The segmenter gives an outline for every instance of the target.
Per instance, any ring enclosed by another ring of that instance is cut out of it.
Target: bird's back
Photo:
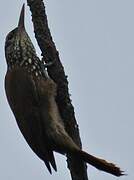
[[[22,133],[30,145],[35,144],[35,137],[41,136],[41,128],[39,128],[40,126],[40,116],[38,111],[39,105],[36,91],[35,89],[36,87],[33,80],[28,76],[24,69],[17,68],[7,72],[5,79],[5,88],[8,101],[11,108],[14,114],[19,127]],[[38,133],[36,133],[36,130],[38,130]],[[35,135],[37,134],[38,136]],[[34,138],[34,142],[33,140]]]

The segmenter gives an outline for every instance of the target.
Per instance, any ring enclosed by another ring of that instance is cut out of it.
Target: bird
[[[34,152],[45,164],[51,175],[52,173],[52,168],[57,172],[57,168],[54,155],[54,151],[64,155],[72,155],[78,158],[100,170],[104,171],[113,175],[118,176],[124,175],[120,168],[114,164],[106,161],[102,159],[89,154],[78,147],[73,140],[66,131],[56,101],[57,88],[57,84],[50,78],[47,72],[46,68],[44,64],[38,57],[35,49],[29,36],[26,31],[25,26],[25,7],[23,3],[20,15],[18,26],[7,34],[5,42],[5,57],[7,65],[7,71],[5,77],[5,90],[8,102],[14,115],[19,128],[24,137],[26,141]]]

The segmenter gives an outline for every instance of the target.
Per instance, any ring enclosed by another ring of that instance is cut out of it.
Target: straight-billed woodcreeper
[[[5,54],[7,65],[7,71],[5,79],[5,88],[8,101],[11,108],[15,117],[20,130],[32,150],[36,153],[38,157],[44,161],[50,173],[52,173],[51,168],[52,166],[56,172],[57,169],[53,152],[57,152],[63,154],[69,154],[75,156],[77,160],[81,159],[86,162],[100,170],[110,173],[116,176],[120,176],[124,174],[120,169],[113,164],[99,158],[97,158],[83,151],[77,146],[69,135],[64,128],[64,124],[59,112],[57,104],[55,100],[56,95],[57,91],[56,83],[49,77],[47,73],[44,65],[42,61],[37,57],[35,49],[25,29],[24,22],[24,4],[21,11],[19,22],[18,26],[7,35],[5,45]]]

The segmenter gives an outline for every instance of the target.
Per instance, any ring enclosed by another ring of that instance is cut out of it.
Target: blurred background
[[[83,144],[83,149],[94,155],[102,157],[119,165],[129,175],[119,178],[123,180],[130,180],[134,179],[134,165],[132,164],[134,160],[134,71],[134,0],[74,0],[46,0],[45,3],[50,27],[52,35],[60,54],[61,60],[65,68],[66,73],[68,76],[71,97],[75,110],[76,117],[79,125],[81,137]],[[56,154],[56,158],[58,169],[57,173],[53,172],[53,176],[49,174],[43,162],[34,154],[25,141],[18,128],[14,117],[7,102],[4,89],[4,79],[6,71],[6,63],[4,55],[4,44],[7,33],[17,26],[20,12],[22,6],[23,0],[5,0],[1,2],[0,11],[0,58],[1,62],[0,69],[0,112],[1,116],[0,125],[0,179],[7,180],[21,180],[28,179],[37,180],[35,179],[43,180],[47,179],[52,180],[71,180],[69,172],[66,165],[66,157]],[[118,178],[99,171],[88,165],[88,173],[89,179],[96,180],[114,180]],[[40,51],[35,40],[33,30],[31,19],[31,14],[28,7],[26,7],[26,28],[40,56]]]

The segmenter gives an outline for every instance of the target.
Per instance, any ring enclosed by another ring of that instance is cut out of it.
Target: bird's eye
[[[13,37],[14,35],[14,31],[12,31],[7,35],[6,40],[6,41],[10,41]]]
[[[13,39],[17,31],[17,28],[13,30],[7,35],[6,40],[7,41],[9,41]]]
[[[6,40],[5,44],[5,48],[6,48],[12,44],[12,38],[7,40]]]
[[[5,47],[11,46],[9,45],[13,42],[13,38],[15,38],[15,34],[17,30],[18,29],[15,29],[13,30],[8,34],[6,38]]]

